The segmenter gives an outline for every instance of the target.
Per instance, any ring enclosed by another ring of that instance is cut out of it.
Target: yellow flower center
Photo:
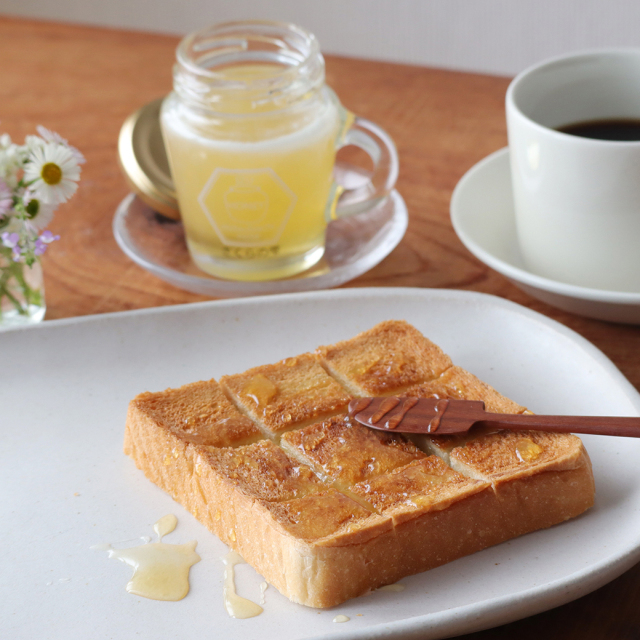
[[[46,184],[51,185],[55,185],[61,182],[62,176],[62,171],[60,167],[54,163],[50,162],[43,165],[41,172],[41,177]]]

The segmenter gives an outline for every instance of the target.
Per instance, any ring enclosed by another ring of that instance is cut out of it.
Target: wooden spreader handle
[[[382,398],[362,398],[351,401],[349,405],[349,413],[351,418],[364,425],[372,428],[395,432],[436,434],[441,435],[463,433],[476,426],[514,430],[532,430],[630,437],[640,437],[640,417],[563,416],[508,414],[489,413],[485,411],[483,402],[466,400],[430,398],[407,398],[386,397]]]

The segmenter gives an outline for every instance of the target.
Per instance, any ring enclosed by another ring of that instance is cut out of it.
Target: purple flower
[[[0,237],[4,246],[11,248],[15,250],[18,245],[20,238],[18,233],[14,233],[4,232]]]
[[[47,248],[50,243],[60,239],[60,235],[54,235],[50,230],[46,230],[35,240],[34,245],[34,253],[36,256],[40,256],[44,254]]]
[[[13,260],[17,262],[18,261],[20,260],[22,256],[22,252],[19,246],[17,245],[12,248]]]
[[[43,255],[47,248],[47,244],[46,244],[39,238],[35,240],[34,247],[34,254],[37,256]]]
[[[56,241],[60,239],[60,235],[53,235],[52,231],[46,230],[39,236],[38,240],[46,244]]]

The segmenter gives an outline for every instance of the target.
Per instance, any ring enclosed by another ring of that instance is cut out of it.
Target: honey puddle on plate
[[[96,546],[92,549],[107,550],[110,558],[115,558],[132,567],[135,572],[126,587],[127,592],[150,599],[166,601],[178,601],[185,597],[189,591],[189,568],[201,560],[200,556],[195,551],[197,540],[180,545],[162,543],[162,537],[172,532],[177,524],[177,518],[170,514],[157,521],[153,527],[159,539],[157,543],[150,543],[147,538],[143,545],[122,549],[113,549],[110,544]]]
[[[263,581],[260,585],[261,594],[260,605],[264,605],[265,603],[265,593],[269,585],[266,581]]]
[[[234,567],[239,564],[245,564],[244,560],[236,551],[231,551],[221,558],[225,565],[223,597],[224,597],[224,604],[228,614],[233,618],[242,619],[250,618],[258,615],[263,612],[263,608],[252,601],[237,595],[235,588],[234,577]],[[264,590],[261,589],[264,595]]]
[[[126,588],[127,592],[151,599],[165,601],[177,601],[183,599],[189,591],[189,568],[202,559],[195,551],[197,540],[180,545],[163,543],[162,538],[174,531],[177,525],[177,518],[172,513],[161,518],[153,526],[159,542],[151,543],[148,537],[142,538],[144,543],[138,546],[122,549],[114,549],[111,544],[99,544],[90,548],[108,551],[109,557],[120,560],[133,568],[134,573]],[[240,619],[255,617],[263,612],[263,608],[250,600],[238,595],[235,588],[235,565],[245,564],[244,559],[233,550],[221,558],[225,566],[223,595],[226,612],[233,618]],[[404,586],[399,583],[381,587],[377,590],[398,592],[404,590]],[[261,604],[264,604],[264,595],[268,585],[265,581],[260,584],[261,596]],[[343,615],[337,615],[332,622],[347,622],[349,618]]]

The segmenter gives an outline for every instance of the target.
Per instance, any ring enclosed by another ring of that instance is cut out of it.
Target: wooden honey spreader
[[[486,412],[482,401],[459,400],[455,399],[382,397],[353,399],[349,404],[349,416],[365,426],[386,431],[444,435],[465,433],[473,427],[484,427],[514,430],[531,430],[631,437],[640,437],[640,417],[561,416],[509,414],[499,414]]]

